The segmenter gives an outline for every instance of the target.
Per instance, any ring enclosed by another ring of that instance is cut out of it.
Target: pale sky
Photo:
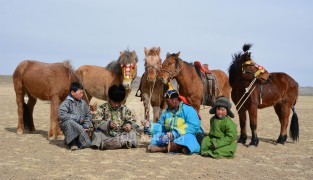
[[[313,86],[313,0],[277,0],[273,1],[267,0],[257,1],[239,0],[233,1],[221,0],[217,1],[205,0],[159,0],[155,1],[143,0],[84,0],[0,0],[0,75],[12,75],[17,65],[22,61],[28,59],[52,63],[70,59],[75,69],[82,65],[91,65],[106,66],[109,62],[118,58],[119,52],[127,49],[136,51],[139,59],[138,68],[138,77],[144,72],[144,47],[150,48],[155,46],[161,48],[161,57],[164,61],[167,52],[172,53],[180,52],[180,57],[187,62],[198,60],[209,64],[210,69],[220,69],[227,72],[233,54],[241,51],[243,43],[250,43],[254,45],[251,50],[254,61],[263,66],[270,72],[285,72],[291,76],[302,86]]]

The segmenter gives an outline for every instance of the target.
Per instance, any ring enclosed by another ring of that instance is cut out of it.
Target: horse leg
[[[290,108],[282,104],[275,104],[274,108],[277,115],[279,119],[281,125],[281,129],[280,134],[277,140],[276,141],[277,144],[285,144],[285,143],[287,139],[287,134],[288,120],[290,113]]]
[[[240,136],[238,140],[237,139],[237,143],[245,144],[247,139],[246,124],[246,110],[242,109],[242,111],[241,109],[239,113],[238,111],[239,116],[240,126]]]
[[[24,133],[24,111],[25,105],[24,107],[25,102],[24,104],[24,99],[25,91],[21,90],[24,88],[20,87],[15,87],[16,97],[16,101],[18,108],[17,107],[18,117],[18,124],[17,128],[16,133],[20,135]]]
[[[251,142],[250,141],[249,146],[253,145],[254,146],[258,146],[259,140],[257,134],[257,107],[255,107],[252,105],[251,105],[248,111],[249,112],[250,124],[250,128],[252,133]]]
[[[152,107],[153,109],[153,113],[154,117],[153,121],[156,122],[158,121],[160,114],[160,107],[158,106],[154,106]]]
[[[51,140],[55,138],[56,137],[58,139],[64,139],[63,134],[60,128],[59,118],[58,116],[59,106],[61,102],[61,101],[58,96],[55,96],[51,98],[50,103],[51,107],[50,118],[50,128],[48,134],[48,140]]]
[[[150,113],[149,109],[150,111],[149,102],[148,94],[147,93],[143,93],[145,94],[142,94],[142,96],[144,107],[144,113],[145,113],[144,117],[146,120],[150,120]]]
[[[37,99],[29,94],[30,93],[27,93],[28,99],[27,106],[29,117],[29,121],[24,123],[24,128],[26,125],[30,133],[35,133],[36,131],[34,124],[33,117],[33,113],[34,107],[37,101]],[[24,120],[25,122],[25,119]]]

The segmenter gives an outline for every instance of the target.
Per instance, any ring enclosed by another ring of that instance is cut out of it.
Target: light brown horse
[[[293,141],[297,141],[299,137],[299,130],[298,117],[295,111],[295,106],[298,95],[298,83],[288,75],[284,73],[269,73],[262,67],[256,64],[251,58],[251,53],[247,51],[251,48],[252,44],[244,44],[243,49],[244,53],[239,53],[234,55],[233,60],[229,68],[229,80],[232,87],[231,97],[234,103],[236,104],[240,122],[241,133],[237,143],[245,144],[247,139],[246,124],[246,119],[247,117],[246,112],[248,112],[250,119],[250,127],[252,134],[251,141],[249,145],[256,146],[258,145],[259,141],[257,134],[257,110],[267,107],[273,106],[281,124],[280,134],[275,143],[284,144],[287,139],[287,129],[289,121],[289,116],[292,109],[293,115],[291,119],[290,131],[290,135]]]
[[[149,120],[150,118],[149,112],[150,106],[151,104],[153,111],[153,121],[157,121],[158,120],[163,109],[167,107],[166,103],[163,97],[165,92],[163,83],[157,78],[158,74],[161,69],[162,60],[160,57],[160,51],[161,51],[160,47],[156,48],[152,48],[148,50],[147,48],[144,48],[145,56],[145,71],[141,78],[141,79],[138,91],[137,91],[136,96],[140,96],[138,95],[137,94],[139,90],[140,92],[141,101],[143,101],[145,113],[145,119]]]
[[[87,96],[89,100],[93,97],[104,100],[108,100],[108,91],[111,86],[115,84],[123,84],[129,94],[131,90],[131,85],[133,81],[137,75],[137,66],[138,58],[135,51],[130,52],[129,50],[124,50],[126,51],[120,52],[119,60],[110,62],[106,67],[92,66],[88,65],[84,65],[78,68],[76,72],[77,76],[81,79],[85,89]]]
[[[27,60],[20,63],[15,70],[13,77],[14,87],[16,95],[16,101],[18,108],[18,119],[17,134],[23,134],[25,129],[28,129],[30,133],[36,132],[33,120],[33,110],[35,105],[38,98],[42,100],[49,100],[51,105],[50,116],[50,128],[48,134],[48,139],[50,140],[56,137],[59,138],[63,138],[63,135],[60,129],[59,122],[58,113],[58,109],[60,104],[66,97],[69,93],[69,89],[71,82],[79,82],[68,60],[63,63],[46,63],[35,61]],[[24,97],[26,94],[28,96],[28,100],[27,105],[24,101]]]
[[[192,64],[186,62],[179,58],[180,52],[171,54],[167,53],[166,58],[162,65],[162,69],[159,75],[159,77],[164,84],[168,83],[170,79],[175,78],[179,86],[179,93],[186,98],[191,105],[199,112],[201,106],[204,92],[203,88],[204,86],[201,77],[199,68],[197,68]],[[228,81],[228,77],[226,73],[220,70],[211,70],[211,73],[215,75],[217,82],[218,87],[216,92],[216,96],[224,96],[230,99],[230,94],[231,88]]]

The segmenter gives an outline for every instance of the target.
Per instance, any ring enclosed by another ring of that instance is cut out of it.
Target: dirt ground
[[[272,108],[259,110],[258,134],[260,141],[258,148],[238,146],[235,159],[217,159],[205,158],[195,154],[187,156],[185,155],[161,153],[151,154],[144,152],[148,141],[141,139],[141,147],[136,149],[125,149],[106,151],[87,149],[72,152],[63,145],[63,141],[47,141],[47,131],[49,127],[50,106],[49,102],[37,101],[34,112],[34,120],[37,133],[19,135],[15,133],[17,125],[17,108],[12,82],[0,79],[0,105],[1,109],[0,122],[0,179],[124,179],[168,179],[172,178],[195,179],[312,179],[313,175],[313,129],[313,96],[300,96],[296,105],[300,127],[300,140],[296,143],[289,141],[284,145],[275,145],[274,143],[279,134],[280,126],[278,119]],[[134,96],[136,90],[133,90],[131,95],[127,101],[127,104],[137,117],[139,121],[143,116],[143,106],[139,98]],[[202,108],[201,113],[203,119],[202,126],[205,131],[209,132],[209,120],[211,116],[208,112],[210,107]],[[235,114],[234,120],[238,125],[239,132],[238,116],[233,107],[232,109]]]

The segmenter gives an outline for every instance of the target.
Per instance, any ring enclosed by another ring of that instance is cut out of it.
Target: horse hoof
[[[16,134],[21,135],[23,134],[23,130],[19,129],[17,129]]]
[[[36,134],[36,129],[32,129],[34,130],[30,130],[29,133],[30,134]]]

